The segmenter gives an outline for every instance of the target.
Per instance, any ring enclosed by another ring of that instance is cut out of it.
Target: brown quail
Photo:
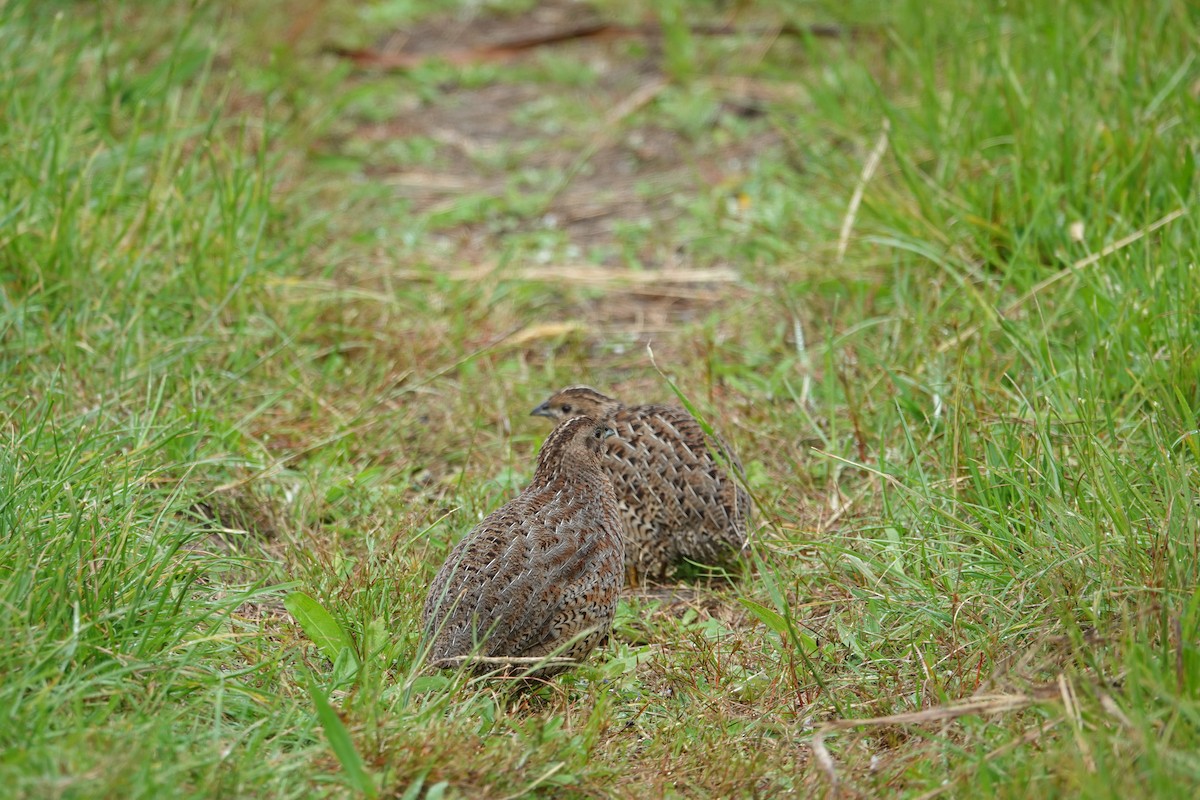
[[[425,600],[422,622],[433,665],[452,668],[467,662],[479,673],[498,669],[512,673],[524,672],[540,659],[551,657],[555,660],[535,671],[540,678],[564,670],[563,660],[580,660],[610,632],[621,588],[624,553],[620,519],[612,484],[600,463],[605,439],[613,434],[612,428],[587,417],[574,417],[560,423],[543,444],[531,483],[513,500],[487,517],[457,544],[440,569]]]
[[[713,565],[732,560],[745,546],[750,497],[723,469],[698,422],[682,408],[662,405],[627,406],[584,385],[563,388],[531,412],[557,420],[581,413],[607,422],[617,433],[606,442],[602,465],[612,480],[624,525],[626,578],[631,583],[666,579],[684,559]],[[743,470],[727,444],[718,439],[714,444],[738,473]]]

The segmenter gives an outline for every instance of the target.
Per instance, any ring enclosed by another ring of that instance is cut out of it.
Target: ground
[[[1200,296],[1195,152],[1200,144],[1200,20],[1188,3],[1012,3],[969,11],[947,2],[808,4],[567,2],[267,2],[245,6],[128,2],[117,7],[17,1],[0,4],[0,427],[0,628],[11,645],[0,656],[0,777],[16,796],[755,797],[1193,796],[1200,784],[1200,526],[1197,522]],[[417,624],[426,588],[452,543],[524,485],[548,425],[528,412],[558,386],[584,381],[630,401],[686,403],[739,452],[755,505],[751,550],[731,575],[691,568],[676,584],[627,591],[612,635],[584,666],[533,689],[426,669]]]

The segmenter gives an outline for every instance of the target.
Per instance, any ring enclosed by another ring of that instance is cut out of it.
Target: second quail
[[[714,449],[723,454],[724,461],[740,474],[743,468],[724,441],[708,442],[698,421],[682,408],[663,405],[628,406],[587,386],[564,387],[534,409],[531,414],[558,420],[580,413],[607,422],[617,433],[605,443],[602,462],[605,472],[611,477],[624,525],[626,574],[628,583],[664,580],[684,559],[706,564],[728,562],[745,547],[750,498],[714,455]]]

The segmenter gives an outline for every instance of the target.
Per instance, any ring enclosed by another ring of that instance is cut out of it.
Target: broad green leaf
[[[786,619],[777,612],[745,597],[740,597],[739,602],[752,613],[771,630],[785,637],[789,635],[789,625]]]
[[[340,687],[350,682],[358,675],[360,667],[353,649],[343,648],[339,653],[333,664],[333,687]]]
[[[738,601],[752,613],[770,629],[786,640],[790,639],[806,654],[814,653],[818,648],[816,640],[793,625],[782,615],[775,611],[756,602],[743,597]]]
[[[353,643],[350,637],[332,615],[310,596],[302,592],[292,592],[286,598],[284,604],[289,613],[294,617],[308,636],[331,662],[336,662],[341,652],[348,649],[353,654]]]

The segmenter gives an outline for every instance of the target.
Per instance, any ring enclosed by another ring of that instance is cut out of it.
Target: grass
[[[1196,155],[1200,142],[1200,19],[1186,3],[1014,3],[969,11],[949,2],[762,4],[740,9],[741,37],[696,33],[691,24],[726,19],[715,5],[671,3],[655,36],[555,46],[508,62],[457,67],[435,61],[404,73],[356,69],[330,47],[375,47],[397,29],[456,46],[485,31],[526,31],[531,3],[256,3],[251,11],[130,2],[109,8],[13,0],[0,6],[0,628],[0,780],[16,797],[601,796],[1189,796],[1200,790],[1200,290]],[[530,694],[423,669],[417,622],[426,586],[454,540],[523,485],[545,429],[526,414],[555,387],[587,381],[640,401],[683,395],[739,451],[758,504],[753,554],[742,576],[623,600],[614,637],[587,665]],[[842,25],[844,37],[774,35],[784,23]],[[604,18],[637,23],[640,7],[597,2]],[[711,271],[707,283],[658,279],[680,269]],[[855,189],[862,195],[840,258],[839,241]],[[879,168],[864,178],[864,163],[887,128]]]

